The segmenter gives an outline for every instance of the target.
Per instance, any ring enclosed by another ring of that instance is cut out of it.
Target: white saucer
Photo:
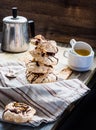
[[[84,68],[80,68],[71,66],[69,66],[72,70],[79,71],[83,71],[81,72],[86,71],[90,70],[90,66]]]

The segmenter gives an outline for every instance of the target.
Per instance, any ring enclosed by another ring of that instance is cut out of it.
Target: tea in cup
[[[64,56],[68,58],[68,66],[72,69],[78,71],[87,71],[91,69],[94,59],[94,51],[93,51],[91,46],[84,42],[79,42],[81,41],[77,42],[74,42],[76,43],[72,44],[72,48],[67,51],[64,52]]]
[[[72,47],[72,52],[79,55],[83,56],[87,56],[91,54],[92,50],[93,51],[91,46],[87,43],[82,41],[76,41],[75,39],[71,39],[70,42],[70,43]]]

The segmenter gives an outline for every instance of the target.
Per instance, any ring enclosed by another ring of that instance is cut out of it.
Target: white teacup
[[[86,56],[82,56],[77,54],[76,56],[75,52],[74,54],[71,48],[70,50],[64,52],[64,56],[68,58],[68,66],[72,69],[78,71],[87,71],[91,69],[94,59],[94,51],[92,51],[90,55]]]
[[[76,41],[75,39],[71,39],[70,42],[70,43],[72,47],[72,51],[73,53],[78,55],[85,56],[91,55],[92,51],[93,51],[91,46],[87,43],[82,41]]]

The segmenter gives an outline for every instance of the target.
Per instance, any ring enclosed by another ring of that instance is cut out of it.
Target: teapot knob
[[[13,19],[14,18],[18,17],[17,16],[17,7],[13,7],[12,10]]]

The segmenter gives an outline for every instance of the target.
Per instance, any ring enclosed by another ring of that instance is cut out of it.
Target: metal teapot
[[[28,21],[25,17],[19,16],[17,16],[17,9],[18,8],[14,7],[12,9],[12,15],[14,16],[9,16],[4,18],[3,21],[3,32],[2,41],[1,48],[3,51],[12,52],[22,52],[27,51],[27,50],[29,46],[29,30],[28,32],[29,27],[30,27],[31,32],[31,36],[35,37],[33,36],[35,35],[34,28],[34,21],[30,20],[32,21]],[[29,25],[28,27],[28,23],[30,23],[30,26]]]

